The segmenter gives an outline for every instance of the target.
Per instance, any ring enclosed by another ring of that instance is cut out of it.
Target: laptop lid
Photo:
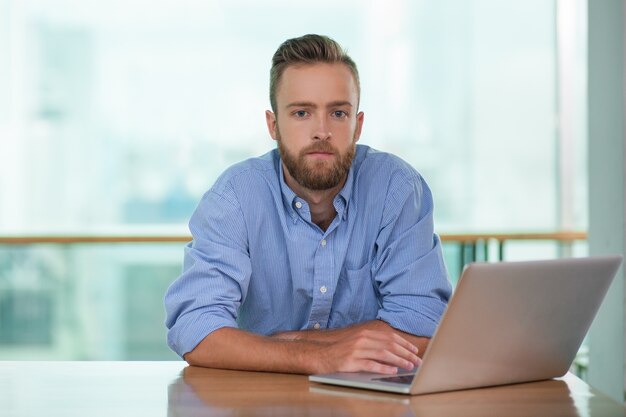
[[[466,267],[453,296],[411,384],[399,384],[385,381],[380,375],[359,373],[342,373],[310,377],[311,381],[404,393],[419,394],[542,380],[564,375],[569,368],[621,263],[621,256],[609,256],[539,261],[488,263],[474,263]]]

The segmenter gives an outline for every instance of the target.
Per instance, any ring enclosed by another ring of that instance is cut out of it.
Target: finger
[[[373,332],[364,332],[355,343],[355,351],[362,351],[357,355],[365,359],[372,359],[381,360],[380,356],[372,356],[373,354],[378,355],[383,355],[387,362],[393,365],[409,369],[411,369],[419,363],[419,357],[406,347],[408,346],[414,346],[402,338],[392,333],[386,332]]]
[[[419,353],[419,348],[415,345],[396,333],[392,333],[393,335],[393,340],[395,341],[409,351],[416,355]]]
[[[394,341],[390,341],[386,350],[399,357],[411,363],[411,367],[406,369],[412,369],[412,367],[421,363],[419,358],[416,353],[413,352],[413,350],[407,349],[406,344],[402,343],[398,343],[395,339]]]
[[[393,338],[403,350],[394,350],[395,353],[412,362],[416,366],[421,365],[422,361],[420,357],[418,356],[419,348],[407,340],[398,335],[396,335],[398,339]]]
[[[367,336],[378,340],[390,340],[397,344],[401,346],[408,351],[415,355],[419,354],[419,348],[415,345],[396,333],[392,332],[384,331],[371,331],[366,334]]]
[[[374,361],[383,365],[402,368],[410,370],[413,369],[414,365],[411,361],[405,359],[395,354],[383,346],[377,346],[373,345],[365,349],[361,348],[353,352],[354,358],[359,360]]]
[[[396,354],[394,352],[387,350],[379,350],[371,352],[371,358],[379,362],[409,370],[413,369],[415,365],[414,362]]]
[[[359,365],[359,371],[369,372],[381,374],[391,374],[389,375],[397,374],[398,368],[393,366],[374,361],[362,361]]]

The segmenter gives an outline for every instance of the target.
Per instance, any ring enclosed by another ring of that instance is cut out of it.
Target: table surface
[[[331,416],[462,416],[466,417],[477,416],[553,416],[605,417],[626,416],[626,409],[620,404],[600,393],[572,374],[556,380],[489,388],[416,396],[389,394],[310,383],[305,376],[210,369],[187,366],[185,362],[0,362],[0,417],[41,416],[100,416],[115,417],[134,416]]]

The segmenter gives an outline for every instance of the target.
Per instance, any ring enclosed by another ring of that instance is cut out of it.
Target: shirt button
[[[296,208],[300,209],[301,207],[302,209],[302,203],[298,201],[295,203]]]
[[[321,327],[319,323],[315,323],[313,327],[317,330],[317,329],[321,329],[319,328]]]
[[[321,246],[324,247],[325,247],[327,242],[326,241],[324,238],[321,242]]]
[[[325,286],[321,286],[323,287],[320,287],[320,292],[323,294],[327,292],[327,288]]]

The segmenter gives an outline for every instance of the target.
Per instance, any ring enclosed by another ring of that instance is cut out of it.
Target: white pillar
[[[626,215],[624,186],[625,182],[624,155],[625,147],[624,123],[624,0],[588,0],[588,107],[589,215],[589,246],[591,254],[624,253]],[[620,402],[624,402],[625,364],[624,291],[624,268],[622,267],[613,283],[590,332],[589,338],[590,350],[589,383]]]

